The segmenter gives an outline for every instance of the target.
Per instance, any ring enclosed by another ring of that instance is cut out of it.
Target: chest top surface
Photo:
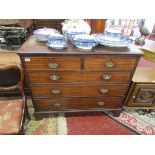
[[[46,43],[37,41],[35,40],[34,36],[31,36],[21,47],[17,52],[18,54],[23,56],[26,55],[108,55],[139,55],[137,56],[143,55],[142,51],[137,48],[133,46],[131,46],[123,48],[119,48],[107,47],[99,45],[96,47],[90,50],[88,50],[80,49],[69,43],[68,47],[65,49],[58,50],[52,49],[48,47],[47,47]]]
[[[141,67],[137,67],[134,75],[132,81],[134,82],[138,82],[141,83],[139,82],[144,83],[155,83],[155,68],[151,68]]]

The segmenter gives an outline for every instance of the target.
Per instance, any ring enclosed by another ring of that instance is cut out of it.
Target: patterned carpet
[[[155,135],[155,111],[148,110],[144,110],[141,109],[137,110],[129,110],[123,111],[119,117],[113,117],[112,114],[108,113],[106,113],[106,114],[117,122],[139,134],[144,135]]]
[[[30,100],[28,100],[28,109],[30,114],[31,120],[26,119],[24,126],[24,130],[26,135],[63,135],[67,133],[66,121],[64,115],[62,114],[56,115],[58,114],[52,114],[47,118],[45,118],[41,120],[35,120],[34,117],[33,112],[34,114],[34,109],[32,103],[32,101]]]
[[[143,110],[133,110],[123,111],[119,117],[114,117],[108,112],[100,112],[78,113],[69,113],[56,115],[56,114],[52,115],[51,114],[49,118],[45,118],[39,121],[36,121],[33,116],[33,107],[31,102],[30,100],[28,101],[29,111],[31,115],[31,120],[26,120],[24,128],[25,130],[25,134],[28,135],[133,135],[137,134],[148,135],[155,135],[155,111],[149,112],[151,111]]]

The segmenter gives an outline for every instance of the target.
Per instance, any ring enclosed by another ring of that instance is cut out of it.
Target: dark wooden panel
[[[35,27],[35,29],[46,27],[49,28],[53,28],[59,30],[61,33],[62,28],[62,24],[60,23],[64,22],[64,19],[34,19]]]
[[[151,106],[155,107],[155,84],[134,84],[136,85],[132,86],[132,92],[130,89],[130,95],[129,93],[130,97],[129,95],[128,100],[126,104],[126,105],[130,107],[153,107]]]
[[[35,100],[36,104],[35,103],[36,111],[45,111],[56,110],[73,109],[93,109],[116,108],[120,108],[122,104],[123,98],[121,97],[107,97],[103,98],[61,98],[49,99]]]
[[[110,85],[105,84],[99,85],[88,85],[82,84],[84,85],[46,85],[40,86],[42,85],[32,87],[33,96],[36,97],[89,97],[101,96],[99,97],[106,96],[116,96],[125,95],[126,91],[127,87],[128,89],[128,84],[116,85],[118,84]]]
[[[10,69],[6,71],[0,71],[0,86],[2,87],[7,86],[11,86],[17,84],[17,82],[18,82],[20,78],[20,74],[18,70],[16,69]],[[0,93],[0,97],[13,96],[17,96],[21,95],[20,91],[18,89],[15,91],[9,92],[5,92],[1,91]],[[24,89],[26,94],[29,95],[29,89],[28,89],[26,81],[24,79]]]
[[[10,69],[6,71],[0,71],[0,86],[11,86],[17,84],[20,79],[20,76],[18,75],[20,75],[18,70],[16,69]]]
[[[114,72],[110,71],[66,71],[68,72],[64,71],[39,71],[37,72],[28,72],[28,77],[32,84],[39,83],[54,83],[71,82],[90,82],[94,83],[99,82],[129,82],[131,78],[131,71],[119,71],[121,72],[113,71]],[[110,79],[106,79],[107,76]],[[53,79],[57,79],[58,80],[53,80]]]
[[[98,57],[86,57],[85,59],[85,63],[84,65],[85,69],[109,69],[107,68],[112,69],[134,69],[137,62],[137,59],[133,57],[113,57],[102,56]]]
[[[64,57],[66,58],[62,57],[27,57],[25,58],[24,59],[26,68],[29,70],[44,69],[80,69],[81,66],[80,57]]]

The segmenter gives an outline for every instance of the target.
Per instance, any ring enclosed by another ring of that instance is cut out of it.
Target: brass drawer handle
[[[52,90],[51,93],[54,94],[60,94],[61,92],[61,90]]]
[[[52,75],[51,77],[50,75],[50,79],[56,81],[57,79],[58,81],[60,77],[56,75]]]
[[[64,104],[58,103],[53,103],[52,106],[55,107],[60,107]]]
[[[115,66],[115,64],[114,63],[110,61],[110,62],[105,63],[105,66],[109,68],[111,68]]]
[[[101,106],[106,104],[104,103],[106,102],[100,101],[96,103]]]
[[[58,63],[54,62],[51,62],[47,65],[50,66],[48,67],[54,69],[58,67]]]
[[[24,60],[26,61],[24,62],[30,62],[30,58],[28,57],[27,56]]]
[[[102,93],[106,93],[110,90],[108,89],[100,89],[100,92]]]
[[[110,75],[103,75],[103,79],[106,80],[112,79],[110,78],[113,76]]]

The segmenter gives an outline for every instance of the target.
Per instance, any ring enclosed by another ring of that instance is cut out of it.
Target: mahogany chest
[[[61,50],[56,50],[48,48],[45,43],[36,41],[32,35],[23,45],[18,52],[22,62],[25,71],[25,75],[32,95],[33,103],[36,117],[40,115],[44,116],[51,113],[66,112],[93,111],[100,111],[109,110],[115,113],[120,112],[122,109],[123,104],[130,86],[132,77],[135,71],[137,64],[142,53],[141,51],[133,47],[119,48],[113,48],[109,47],[99,46],[90,50],[77,49],[74,45],[69,44],[68,48]]]

